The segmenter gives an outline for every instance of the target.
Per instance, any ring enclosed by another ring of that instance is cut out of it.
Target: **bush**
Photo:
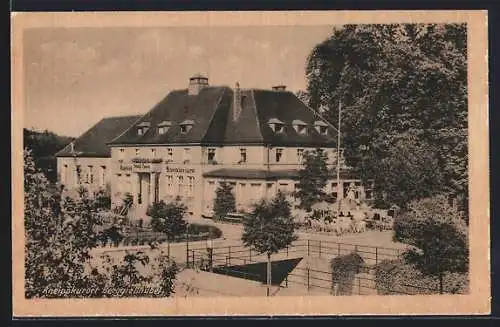
[[[213,239],[220,238],[222,235],[222,231],[217,227],[216,226],[193,223],[188,226],[188,233],[191,235],[207,234]]]
[[[409,294],[414,295],[435,294],[439,294],[439,281],[432,277],[423,275],[414,265],[407,264],[402,260],[384,260],[375,266],[375,284],[378,294],[382,295],[397,294]],[[467,274],[457,273],[447,273],[444,277],[444,293],[460,294],[464,294],[468,292],[468,287],[469,283]]]
[[[336,295],[351,295],[352,293],[353,283],[356,275],[364,263],[363,259],[357,252],[353,252],[347,255],[335,257],[335,258],[331,260],[332,276],[332,289],[335,289],[335,285],[337,287],[336,291]]]

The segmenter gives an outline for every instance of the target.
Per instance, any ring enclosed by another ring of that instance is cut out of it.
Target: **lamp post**
[[[340,192],[344,190],[340,188],[340,154],[341,136],[340,132],[341,124],[341,108],[342,106],[340,101],[339,100],[338,119],[338,125],[337,146],[337,215],[341,214],[340,213],[341,205],[341,201]]]

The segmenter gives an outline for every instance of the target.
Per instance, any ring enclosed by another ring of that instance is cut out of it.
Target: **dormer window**
[[[182,135],[183,134],[185,134],[189,132],[193,126],[194,125],[194,121],[190,120],[184,120],[180,125]]]
[[[317,132],[322,135],[327,135],[328,131],[328,124],[322,121],[316,121],[314,124],[314,126]]]
[[[271,118],[268,122],[269,125],[272,130],[276,133],[283,133],[284,131],[284,127],[285,123],[280,120],[275,118]]]
[[[150,124],[149,122],[141,122],[141,123],[137,125],[137,135],[141,136],[144,135],[149,128]]]
[[[292,124],[294,128],[297,133],[303,135],[307,133],[307,124],[304,122],[300,120],[294,120],[292,123]]]
[[[171,126],[171,122],[169,121],[163,121],[158,124],[158,134],[161,135],[165,134],[168,131]]]

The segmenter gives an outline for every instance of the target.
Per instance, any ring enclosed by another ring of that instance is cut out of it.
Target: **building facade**
[[[130,117],[125,127],[115,129],[115,136],[104,142],[109,154],[104,158],[91,158],[100,162],[81,165],[105,170],[97,172],[99,182],[109,183],[112,201],[118,205],[127,193],[132,195],[134,203],[133,209],[135,218],[148,219],[145,215],[148,206],[158,200],[170,201],[178,198],[188,206],[190,214],[197,218],[203,215],[211,216],[216,188],[222,181],[232,184],[238,210],[248,211],[252,204],[261,199],[274,197],[279,190],[290,194],[296,189],[298,173],[305,152],[322,147],[328,157],[329,168],[335,168],[337,163],[336,128],[308,107],[284,86],[276,86],[268,90],[254,89],[242,89],[238,84],[233,88],[225,86],[210,86],[206,77],[196,74],[190,79],[186,89],[172,91],[146,114],[140,117]],[[360,200],[371,197],[371,190],[362,187],[361,182],[350,175],[347,167],[342,166],[340,188],[334,175],[325,190],[341,201],[347,196]],[[59,156],[58,166],[62,182],[71,169],[69,163],[74,157]],[[75,142],[75,148],[84,143],[78,138]],[[63,153],[72,152],[63,148]]]

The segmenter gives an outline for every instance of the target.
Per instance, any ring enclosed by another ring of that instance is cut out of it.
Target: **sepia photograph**
[[[171,303],[168,314],[207,313],[272,313],[304,314],[304,306],[323,314],[358,313],[390,313],[414,312],[437,312],[456,309],[458,313],[486,313],[489,309],[489,222],[487,132],[487,48],[485,12],[461,12],[410,19],[410,13],[376,18],[367,14],[318,13],[318,19],[295,13],[189,13],[125,14],[19,14],[13,22],[13,95],[13,157],[14,209],[13,222],[14,296],[20,312],[64,315],[66,300],[76,300],[80,316],[106,310],[98,301],[124,307],[129,314],[151,313],[155,303]],[[234,308],[243,298],[249,302],[242,311]],[[224,300],[217,309],[206,303]],[[328,306],[328,300],[344,306]],[[178,301],[190,308],[179,309]]]

